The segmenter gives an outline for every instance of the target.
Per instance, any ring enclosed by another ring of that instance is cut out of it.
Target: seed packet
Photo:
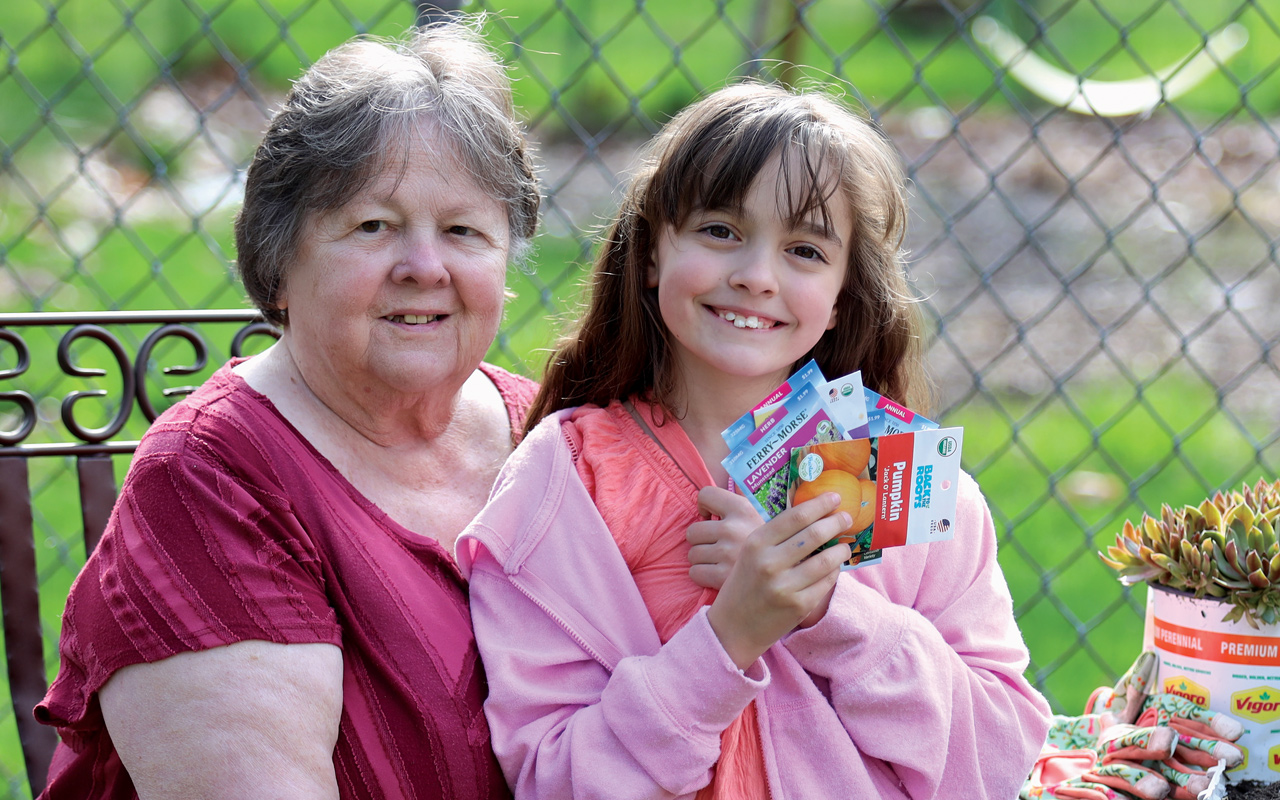
[[[815,361],[811,360],[788,379],[720,434],[732,452],[739,444],[769,416],[774,406],[785,401],[807,385],[824,383],[825,379]]]
[[[866,401],[864,397],[860,370],[835,380],[826,381],[813,360],[806,365],[768,397],[721,434],[732,451],[749,432],[762,423],[789,394],[779,396],[788,386],[792,394],[803,387],[806,382],[814,384],[823,393],[829,413],[845,433],[846,438],[859,438],[869,436]]]
[[[844,432],[831,417],[821,394],[815,385],[807,384],[783,403],[777,405],[763,422],[746,436],[721,464],[765,520],[771,519],[787,507],[789,476],[789,456],[792,448],[813,443],[838,441],[844,437]]]
[[[828,408],[832,416],[845,432],[846,438],[851,439],[868,438],[870,434],[867,401],[859,370],[842,377],[825,383],[819,388],[824,392]]]
[[[879,437],[794,447],[789,458],[787,508],[829,490],[841,494],[841,509],[850,513],[854,524],[827,546],[843,541],[849,543],[854,552],[843,568],[858,568],[881,560],[883,548],[952,539],[952,526],[955,519],[963,428],[946,428],[883,435]]]
[[[874,437],[911,431],[930,430],[940,428],[939,424],[869,389],[863,389],[868,420],[869,436]]]

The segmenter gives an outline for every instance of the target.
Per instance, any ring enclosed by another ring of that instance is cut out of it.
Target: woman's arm
[[[341,649],[331,644],[278,644],[255,639],[122,668],[101,688],[99,695],[104,720],[118,752],[142,800],[182,797],[217,798],[327,799],[339,797],[332,759],[341,717],[343,667]]]

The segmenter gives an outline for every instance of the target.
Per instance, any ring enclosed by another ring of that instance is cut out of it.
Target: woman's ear
[[[275,284],[270,293],[270,301],[273,308],[282,311],[287,309],[288,304],[284,278],[285,277],[281,276],[275,279]]]

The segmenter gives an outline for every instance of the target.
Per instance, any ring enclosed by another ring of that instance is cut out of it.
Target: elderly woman
[[[534,386],[481,360],[500,326],[507,263],[533,236],[540,197],[504,71],[471,28],[456,24],[426,30],[397,45],[356,40],[326,55],[298,81],[271,124],[249,170],[244,207],[236,226],[240,272],[253,302],[284,330],[280,341],[260,356],[226,364],[202,388],[158,419],[139,447],[108,530],[73,587],[65,612],[59,676],[36,713],[62,735],[45,796],[52,798],[507,798],[482,711],[485,686],[469,621],[464,583],[451,556],[455,538],[479,509],[509,452]]]

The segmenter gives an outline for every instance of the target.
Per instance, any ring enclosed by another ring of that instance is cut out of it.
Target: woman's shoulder
[[[233,465],[256,461],[270,461],[291,448],[282,445],[299,439],[298,435],[267,399],[249,385],[232,370],[237,362],[233,360],[225,364],[193,393],[161,414],[152,424],[140,442],[130,472],[144,469],[155,463],[184,464],[190,468],[202,464],[224,473]]]
[[[525,417],[536,396],[539,386],[535,381],[483,361],[478,368],[493,384],[497,389],[507,410],[513,442],[517,444],[523,437]]]

